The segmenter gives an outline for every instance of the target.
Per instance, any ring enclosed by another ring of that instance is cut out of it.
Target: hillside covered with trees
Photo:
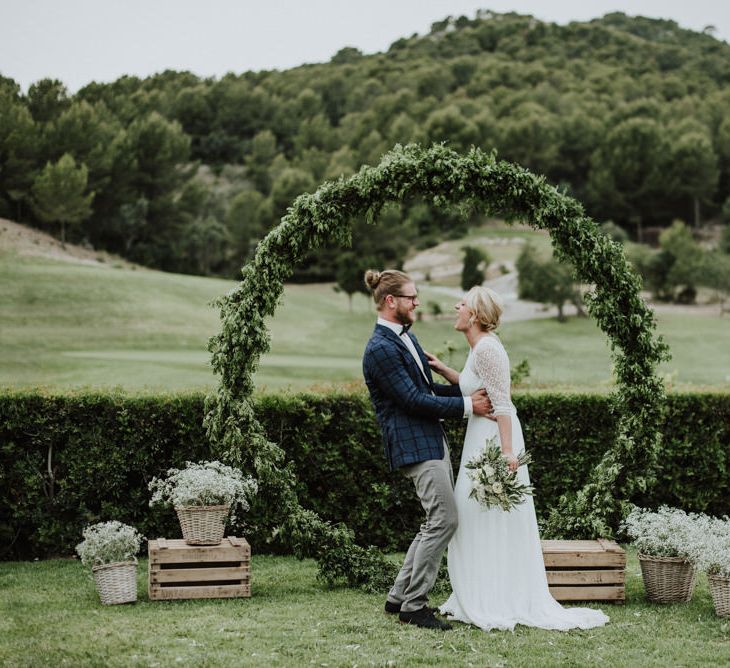
[[[188,72],[167,71],[149,78],[123,77],[109,84],[91,83],[72,96],[60,81],[47,79],[34,83],[24,95],[14,80],[0,76],[0,215],[120,254],[133,261],[170,271],[233,276],[259,240],[279,219],[295,195],[312,190],[323,180],[353,174],[362,164],[373,164],[396,143],[445,141],[458,151],[476,146],[534,170],[579,199],[597,221],[612,220],[640,239],[645,226],[668,226],[678,218],[695,225],[708,218],[730,220],[730,45],[705,34],[681,29],[675,22],[610,14],[590,22],[558,26],[526,16],[482,12],[473,18],[448,18],[433,25],[428,35],[399,39],[384,53],[365,55],[353,48],[343,48],[327,63],[202,79]],[[398,264],[410,244],[425,247],[446,236],[460,235],[472,220],[419,201],[407,201],[383,212],[387,235],[366,233],[364,220],[355,223],[352,253],[320,251],[298,273],[299,280],[328,280],[362,262]]]

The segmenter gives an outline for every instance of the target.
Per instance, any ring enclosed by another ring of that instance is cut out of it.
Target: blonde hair
[[[366,270],[364,277],[365,284],[372,293],[375,304],[380,311],[388,294],[396,295],[402,292],[402,287],[413,280],[405,273],[398,270],[385,270],[381,272],[373,270]]]
[[[482,330],[487,332],[495,330],[499,324],[504,308],[503,300],[495,291],[490,288],[483,286],[475,286],[468,291],[464,298],[464,302],[466,306],[472,314],[469,320],[470,324],[476,322]]]

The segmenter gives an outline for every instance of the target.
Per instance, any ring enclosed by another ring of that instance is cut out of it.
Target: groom
[[[435,583],[443,553],[457,526],[457,514],[453,491],[453,473],[442,423],[442,418],[467,416],[471,414],[487,415],[493,410],[484,390],[462,398],[458,385],[434,385],[427,358],[414,336],[408,332],[415,319],[415,310],[419,304],[416,286],[407,274],[394,270],[379,272],[368,270],[365,275],[365,282],[372,292],[378,311],[377,325],[365,349],[363,361],[364,376],[383,436],[385,455],[391,470],[398,469],[412,481],[427,517],[408,550],[404,563],[386,600],[385,612],[399,615],[400,621],[428,628],[447,630],[452,626],[437,618],[428,606],[428,595]]]

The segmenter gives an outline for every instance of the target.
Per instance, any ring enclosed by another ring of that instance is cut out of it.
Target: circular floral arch
[[[666,345],[654,336],[654,318],[639,294],[640,281],[628,264],[621,245],[609,239],[584,212],[580,204],[525,169],[475,149],[463,156],[439,144],[426,149],[417,145],[397,146],[375,167],[364,167],[350,178],[322,184],[314,193],[299,196],[279,223],[258,246],[254,259],[243,268],[241,284],[220,300],[222,331],[209,342],[213,368],[220,377],[219,389],[207,398],[205,425],[213,447],[226,461],[255,471],[268,505],[278,510],[276,529],[300,556],[310,555],[319,559],[320,575],[331,582],[344,577],[349,584],[387,585],[394,569],[375,548],[359,548],[347,527],[333,526],[299,505],[295,490],[296,479],[279,446],[267,440],[252,407],[253,377],[262,354],[269,350],[270,338],[263,319],[274,314],[286,280],[310,249],[334,243],[348,245],[351,239],[351,220],[364,212],[373,223],[386,203],[418,195],[438,206],[465,205],[508,221],[520,220],[549,231],[557,257],[573,264],[577,278],[593,287],[586,296],[587,309],[610,340],[617,385],[611,404],[618,417],[614,443],[596,466],[582,489],[563,497],[558,507],[553,508],[546,531],[554,536],[591,538],[610,535],[633,493],[650,485],[659,443],[658,426],[664,399],[663,385],[655,373],[656,365],[666,357]]]

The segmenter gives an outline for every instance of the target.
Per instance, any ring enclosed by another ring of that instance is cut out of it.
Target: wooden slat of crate
[[[161,569],[157,567],[153,567],[150,571],[150,582],[159,583],[167,583],[215,581],[223,581],[230,580],[235,581],[248,580],[250,572],[249,566],[238,566],[230,567],[208,568],[196,568],[182,569],[178,568],[170,569]]]
[[[625,572],[626,554],[615,542],[602,539],[585,541],[542,540],[543,555],[550,592],[557,601],[611,601],[621,603],[625,597]]]
[[[550,594],[558,601],[604,601],[618,603],[623,603],[625,599],[625,590],[623,586],[580,587],[550,587]]]
[[[174,600],[208,598],[224,598],[247,597],[251,596],[250,584],[241,584],[239,585],[218,585],[175,587],[157,587],[150,589],[150,600]]]
[[[625,552],[615,543],[611,541],[601,540],[586,541],[582,540],[543,540],[542,544],[543,556],[546,567],[562,567],[566,568],[597,567],[625,567],[626,561]]]
[[[197,546],[189,545],[182,539],[175,539],[171,540],[161,539],[149,541],[148,551],[151,560],[158,563],[219,562],[245,560],[250,558],[250,547],[245,539],[233,537],[226,537],[218,546]]]
[[[250,580],[250,547],[245,539],[234,537],[223,538],[222,544],[215,546],[190,546],[181,539],[170,540],[164,539],[149,541],[149,596],[151,600],[168,600],[173,599],[246,597],[251,595]]]
[[[572,570],[550,571],[546,572],[547,578],[549,585],[582,585],[603,584],[623,584],[625,581],[625,571],[617,569],[608,570],[596,569],[594,570]]]

